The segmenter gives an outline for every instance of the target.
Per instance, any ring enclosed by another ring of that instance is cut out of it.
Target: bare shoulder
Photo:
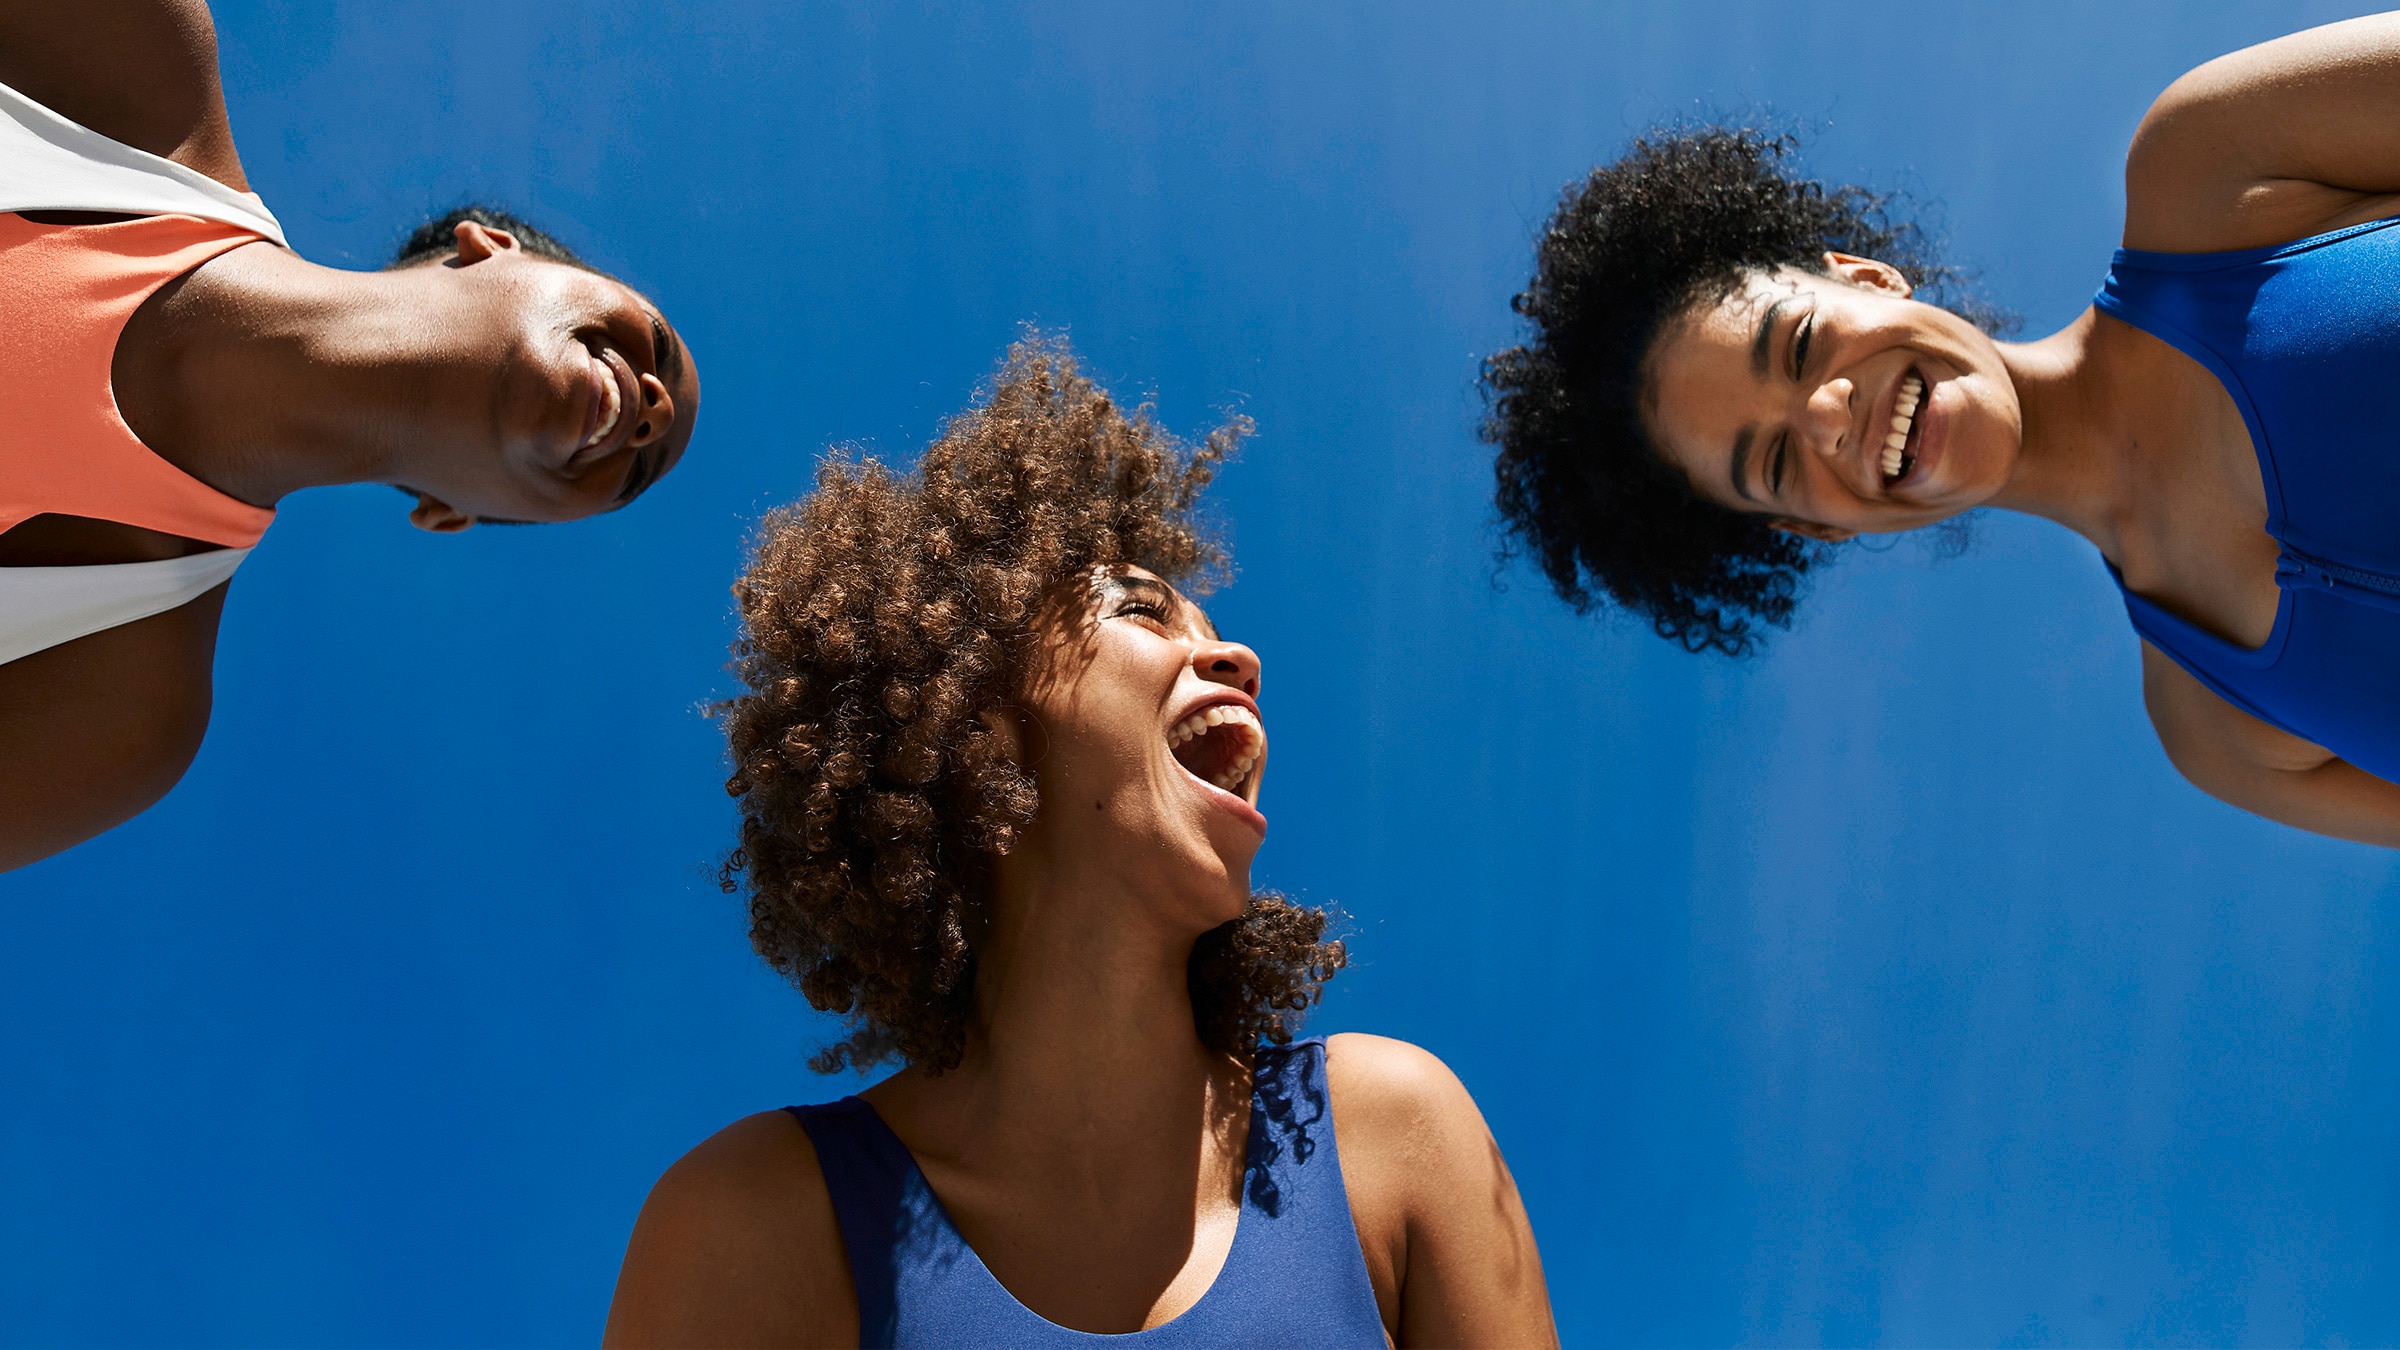
[[[216,31],[205,0],[0,0],[0,81],[66,118],[123,143],[174,161],[240,190],[247,190],[225,110],[218,69]]]
[[[2128,248],[2181,253],[2224,251],[2279,244],[2400,211],[2400,159],[2391,149],[2400,126],[2394,95],[2400,92],[2400,16],[2377,15],[2307,29],[2216,57],[2179,77],[2151,104],[2134,135],[2126,160],[2127,215],[2124,242]]]
[[[1439,1057],[1409,1042],[1361,1033],[1343,1033],[1327,1038],[1327,1077],[1346,1187],[1363,1228],[1405,1223],[1424,1203],[1435,1203],[1461,1185],[1488,1184],[1496,1167],[1504,1172],[1487,1126],[1468,1089]]]
[[[1328,1078],[1343,1180],[1387,1331],[1395,1345],[1556,1345],[1545,1284],[1531,1225],[1499,1148],[1466,1087],[1438,1056],[1406,1042],[1361,1033],[1328,1037]]]
[[[1394,1130],[1412,1134],[1429,1124],[1470,1125],[1480,1132],[1482,1119],[1464,1085],[1443,1061],[1429,1051],[1405,1041],[1363,1033],[1342,1033],[1327,1037],[1327,1075],[1338,1110],[1373,1133]]]
[[[673,1164],[653,1188],[636,1221],[612,1302],[604,1343],[609,1346],[856,1345],[858,1336],[855,1294],[831,1201],[809,1136],[788,1113],[777,1111],[751,1115],[719,1131]]]

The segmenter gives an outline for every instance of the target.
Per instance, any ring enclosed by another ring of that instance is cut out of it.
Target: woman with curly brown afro
[[[2323,834],[2400,848],[2400,463],[2389,454],[2392,373],[2400,357],[2400,83],[2400,17],[2385,15],[2311,29],[2209,62],[2176,81],[2149,109],[2127,154],[2124,240],[2095,305],[2059,332],[2029,343],[1997,343],[1972,305],[1936,306],[1951,279],[1875,193],[1808,182],[1785,171],[1789,139],[1724,127],[1652,136],[1569,191],[1540,243],[1536,277],[1517,301],[1532,339],[1487,363],[1500,507],[1515,537],[1569,602],[1588,609],[1604,595],[1691,649],[1740,654],[1791,617],[1799,578],[1857,534],[1915,529],[1984,505],[2029,512],[2075,529],[2106,558],[2142,644],[2146,704],[2165,750],[2192,783],[2239,808]]]
[[[848,1032],[815,1067],[902,1065],[858,1097],[739,1120],[673,1165],[651,1194],[634,1231],[608,1324],[610,1345],[1075,1345],[1097,1332],[1161,1346],[1555,1344],[1540,1265],[1523,1207],[1475,1104],[1438,1059],[1404,1043],[1358,1034],[1295,1042],[1295,1024],[1346,958],[1323,913],[1250,888],[1266,753],[1257,654],[1220,636],[1195,602],[1227,562],[1193,515],[1200,493],[1247,427],[1238,419],[1189,449],[1094,386],[1060,345],[1029,341],[1014,348],[984,403],[952,421],[912,473],[835,458],[808,499],[771,517],[738,594],[746,629],[736,654],[747,691],[725,713],[743,827],[725,879],[748,890],[754,946],[819,1008],[848,1016]]]

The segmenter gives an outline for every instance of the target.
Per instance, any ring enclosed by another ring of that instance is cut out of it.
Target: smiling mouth
[[[1245,797],[1254,772],[1264,753],[1267,739],[1256,715],[1238,704],[1217,704],[1193,714],[1168,730],[1167,741],[1171,754],[1183,768],[1199,779],[1224,791]]]
[[[1899,389],[1881,451],[1880,466],[1883,487],[1889,488],[1905,477],[1916,461],[1918,438],[1915,425],[1926,383],[1917,371],[1911,370],[1904,377]]]
[[[623,413],[623,393],[614,370],[604,359],[595,357],[600,404],[595,427],[576,448],[578,452],[600,444],[614,431]]]

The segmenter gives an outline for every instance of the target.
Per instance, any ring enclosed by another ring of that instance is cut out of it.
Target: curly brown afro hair
[[[1496,448],[1496,501],[1509,537],[1503,554],[1530,553],[1561,597],[1586,613],[1604,596],[1648,619],[1656,632],[1691,649],[1742,655],[1755,649],[1759,623],[1788,627],[1801,579],[1829,550],[1701,498],[1652,442],[1641,415],[1647,356],[1666,324],[1693,308],[1729,297],[1755,271],[1787,266],[1823,274],[1828,250],[1875,258],[1897,267],[1918,291],[1992,332],[2006,327],[2006,317],[1965,295],[1962,275],[1935,262],[1918,227],[1891,218],[1894,199],[1856,186],[1827,187],[1785,172],[1795,139],[1747,127],[1655,132],[1566,190],[1538,245],[1535,276],[1512,306],[1530,322],[1532,340],[1489,358],[1482,377],[1490,408],[1482,437]]]
[[[829,457],[811,496],[766,518],[751,566],[734,589],[744,622],[734,665],[748,690],[723,708],[734,771],[726,787],[741,805],[740,841],[720,875],[729,892],[747,886],[753,947],[819,1009],[849,1017],[849,1033],[811,1060],[820,1072],[896,1059],[937,1070],[955,1067],[962,1052],[993,865],[1036,815],[1037,789],[978,715],[1011,705],[1029,681],[1055,597],[1100,569],[1133,564],[1199,592],[1223,575],[1228,557],[1194,517],[1198,497],[1250,426],[1237,417],[1191,448],[1157,427],[1146,404],[1128,415],[1079,371],[1064,344],[1033,337],[1015,344],[980,404],[949,422],[913,472],[900,475],[872,458]],[[1210,1048],[1246,1057],[1262,1039],[1282,1045],[1346,955],[1322,912],[1256,893],[1241,917],[1202,936],[1187,967],[1197,1031]]]

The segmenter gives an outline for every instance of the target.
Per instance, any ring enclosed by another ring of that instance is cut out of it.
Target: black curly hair
[[[1789,626],[1800,579],[1830,550],[1701,498],[1654,444],[1641,416],[1648,352],[1671,319],[1732,294],[1752,272],[1786,266],[1823,274],[1828,250],[1875,258],[1898,269],[1924,297],[1994,332],[2005,318],[1965,295],[1962,274],[1935,261],[1920,228],[1893,215],[1896,198],[1856,186],[1829,187],[1786,172],[1797,138],[1745,126],[1653,131],[1634,141],[1627,155],[1569,186],[1539,241],[1535,276],[1512,305],[1532,326],[1531,340],[1487,359],[1482,377],[1489,408],[1481,435],[1496,449],[1496,499],[1507,533],[1502,557],[1529,553],[1564,600],[1587,613],[1605,597],[1647,618],[1657,633],[1690,649],[1742,656],[1756,649],[1759,625]]]

